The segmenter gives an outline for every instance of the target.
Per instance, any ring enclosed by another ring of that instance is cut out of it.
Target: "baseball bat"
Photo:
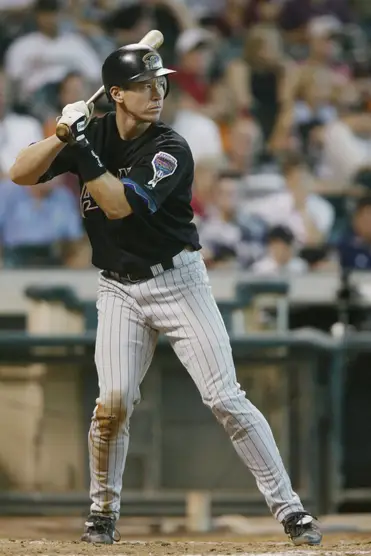
[[[164,41],[164,37],[162,33],[158,30],[150,30],[138,43],[150,46],[156,50],[161,47]],[[58,123],[56,127],[56,134],[59,139],[64,142],[67,142],[70,135],[70,130],[67,124],[62,123]],[[95,103],[98,99],[102,97],[105,91],[103,84],[86,102],[88,106],[92,103]]]

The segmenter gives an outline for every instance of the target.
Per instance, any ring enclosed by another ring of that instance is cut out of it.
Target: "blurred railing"
[[[85,511],[88,505],[87,429],[97,392],[97,383],[93,360],[95,333],[94,302],[81,302],[69,288],[32,288],[28,290],[29,307],[27,332],[0,333],[0,417],[4,427],[1,445],[9,446],[0,457],[4,473],[0,506],[3,513],[25,513]],[[268,418],[294,485],[308,508],[318,513],[334,512],[347,496],[342,479],[342,412],[344,361],[350,350],[371,349],[371,335],[356,335],[336,339],[325,333],[308,329],[295,331],[281,330],[285,318],[287,289],[282,282],[271,281],[265,289],[258,284],[241,284],[235,300],[221,303],[220,307],[231,334],[232,347],[239,381],[249,397]],[[142,401],[133,413],[131,442],[123,492],[123,513],[138,515],[181,515],[184,511],[187,491],[204,490],[211,492],[213,513],[266,514],[267,509],[251,475],[238,459],[225,433],[201,402],[200,397],[190,378],[178,362],[166,340],[160,340],[153,363],[143,384]],[[261,313],[273,306],[278,309],[272,317],[279,316],[274,327],[271,319],[260,319]]]
[[[161,340],[153,363],[144,384],[143,401],[134,412],[128,474],[136,474],[135,467],[139,465],[143,470],[136,498],[133,492],[124,495],[126,512],[153,513],[153,497],[158,500],[157,511],[180,513],[186,490],[209,490],[215,494],[216,511],[250,513],[266,513],[264,502],[258,494],[252,477],[239,461],[229,444],[228,438],[202,405],[197,391],[177,362],[168,343]],[[332,436],[338,431],[333,422],[332,394],[329,386],[335,382],[330,376],[338,371],[333,365],[324,370],[325,362],[334,350],[334,341],[324,334],[309,330],[286,334],[254,334],[249,337],[233,337],[232,344],[239,381],[253,402],[257,403],[271,423],[284,460],[290,471],[294,485],[308,506],[322,513],[330,508],[332,501],[332,486],[324,490],[323,485],[336,469],[331,448],[338,440]],[[0,335],[0,365],[31,365],[36,362],[49,365],[48,373],[62,373],[66,365],[83,366],[92,361],[94,342],[94,331],[79,335],[59,336],[34,336],[17,333]],[[72,491],[69,496],[55,493],[54,497],[47,493],[43,484],[40,495],[22,495],[9,491],[0,495],[0,506],[4,512],[23,511],[27,500],[34,502],[33,509],[57,504],[68,507],[87,504],[88,498]],[[82,434],[78,442],[84,442],[87,434]],[[324,380],[317,380],[324,373],[328,375]],[[71,439],[76,433],[70,429]],[[90,387],[85,380],[84,387]]]

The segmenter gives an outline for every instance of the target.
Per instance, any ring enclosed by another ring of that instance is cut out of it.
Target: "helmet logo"
[[[144,55],[142,59],[145,65],[147,71],[151,71],[163,68],[162,64],[162,60],[160,56],[156,53],[150,52]]]

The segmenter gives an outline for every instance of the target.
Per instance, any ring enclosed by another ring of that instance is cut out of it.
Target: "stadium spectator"
[[[309,158],[313,159],[313,164],[316,165],[320,164],[321,145],[319,155],[315,156],[315,147],[317,144],[317,139],[318,129],[327,124],[337,120],[338,116],[338,111],[336,105],[336,91],[331,82],[330,75],[327,69],[318,67],[307,67],[298,77],[297,88],[291,103],[292,111],[292,123],[288,118],[286,126],[286,133],[283,129],[282,134],[287,133],[288,135],[293,131],[303,153]],[[275,145],[279,150],[279,143]]]
[[[315,179],[309,170],[301,154],[296,152],[287,152],[282,160],[282,171],[286,186],[284,190],[252,200],[248,200],[246,204],[246,212],[260,216],[270,226],[284,225],[289,226],[295,238],[300,244],[309,246],[320,245],[326,241],[334,223],[334,209],[328,201],[313,193],[315,186]]]
[[[345,269],[371,270],[371,197],[364,197],[358,201],[352,218],[352,222],[348,229],[342,236],[337,243],[337,250],[341,267]]]
[[[5,53],[10,44],[27,30],[27,19],[34,0],[0,0],[0,66],[3,66]]]
[[[179,36],[184,30],[195,26],[195,22],[190,12],[185,4],[179,1],[167,0],[135,0],[127,4],[121,2],[105,19],[106,28],[108,32],[114,36],[117,48],[125,44],[138,42],[150,29],[158,29],[162,32],[166,39],[161,49],[161,54],[166,66],[174,63],[174,51],[176,42]]]
[[[267,255],[252,265],[251,271],[260,275],[295,274],[299,274],[304,273],[307,269],[307,264],[301,258],[296,255],[296,248],[294,236],[290,228],[283,226],[279,226],[271,228],[267,235]]]
[[[5,67],[8,77],[14,82],[14,89],[22,102],[30,101],[31,95],[46,84],[60,81],[68,71],[79,71],[88,79],[94,82],[99,82],[101,78],[101,61],[91,45],[80,35],[76,33],[70,33],[62,34],[59,29],[60,10],[58,0],[37,0],[34,9],[34,14],[37,27],[36,31],[16,39],[10,46],[5,57]]]
[[[269,26],[257,25],[247,33],[243,59],[237,58],[230,63],[226,71],[226,75],[236,102],[239,112],[247,114],[251,113],[260,127],[263,135],[264,141],[269,142],[273,136],[277,135],[277,126],[283,126],[281,120],[286,117],[287,105],[287,96],[289,73],[293,71],[292,64],[284,57],[282,40],[278,30]]]
[[[70,32],[81,33],[90,43],[103,61],[115,48],[115,44],[113,38],[105,31],[103,23],[107,13],[111,11],[115,8],[116,1],[104,0],[79,0],[78,2],[71,0],[67,0],[64,12],[66,16],[64,24],[64,28]]]
[[[223,145],[220,130],[216,122],[206,115],[201,113],[195,103],[189,101],[189,95],[179,88],[172,78],[169,92],[162,115],[162,119],[176,130],[181,135],[186,139],[189,145],[196,163],[205,158],[217,158],[222,159],[224,155]]]
[[[308,45],[309,49],[307,58],[301,66],[310,66],[330,67],[338,73],[342,73],[349,78],[349,68],[344,62],[344,53],[342,40],[344,35],[345,29],[341,22],[333,15],[326,15],[312,18],[308,23],[307,27]]]
[[[286,110],[277,127],[275,135],[271,141],[270,146],[274,153],[284,149],[291,134],[295,130],[302,144],[302,148],[306,151],[310,132],[314,126],[324,124],[335,119],[337,115],[336,109],[343,89],[349,85],[350,72],[347,64],[339,64],[338,53],[342,52],[340,43],[336,39],[336,34],[340,33],[342,29],[339,21],[334,18],[328,16],[314,19],[309,22],[307,32],[309,49],[305,60],[293,67],[288,76],[286,92]]]
[[[2,248],[3,263],[5,267],[33,267],[62,265],[69,266],[87,266],[87,261],[80,248],[83,242],[83,232],[81,218],[73,196],[59,180],[30,187],[21,187],[14,184],[9,180],[5,180],[0,183],[1,198],[0,209],[0,244]]]
[[[87,91],[88,87],[86,80],[82,74],[78,72],[69,72],[59,83],[44,87],[35,97],[32,109],[32,113],[38,116],[43,125],[44,137],[48,137],[55,133],[57,116],[60,116],[62,109],[66,105],[88,97]],[[78,201],[80,194],[80,190],[77,176],[71,173],[63,174],[63,183],[73,194]],[[94,111],[95,116],[99,115],[99,110],[97,106]],[[113,109],[110,105],[109,110]]]
[[[278,23],[283,6],[285,0],[250,0],[247,3],[244,20],[247,27],[249,27],[258,23],[266,23],[273,24],[278,27]]]
[[[210,267],[240,267],[245,268],[263,256],[264,251],[263,245],[266,228],[264,223],[259,217],[253,216],[246,217],[240,214],[239,207],[239,185],[234,173],[222,172],[212,191],[213,201],[208,210],[207,216],[200,225],[200,240],[203,247],[203,254],[206,264]]]
[[[338,120],[327,123],[319,132],[319,139],[322,143],[322,177],[327,191],[346,192],[356,184],[368,183],[364,181],[364,176],[371,173],[371,115],[353,107],[344,108]]]
[[[59,83],[47,86],[40,90],[33,104],[33,114],[37,115],[43,124],[45,136],[49,136],[55,133],[56,119],[61,114],[63,107],[69,104],[83,99],[89,96],[87,93],[88,85],[84,77],[80,72],[73,71],[67,73]]]
[[[280,14],[280,25],[283,30],[287,32],[287,38],[295,39],[302,38],[305,34],[307,26],[310,20],[316,17],[325,16],[334,16],[342,23],[346,24],[352,22],[352,14],[350,10],[348,0],[323,0],[319,1],[315,0],[290,0],[283,3],[282,10]]]
[[[191,28],[182,32],[177,41],[176,46],[177,63],[174,68],[178,71],[172,77],[187,98],[188,106],[213,119],[217,122],[222,122],[234,112],[233,99],[228,90],[222,76],[218,76],[218,79],[211,79],[211,65],[214,53],[215,37],[209,32],[202,28]]]
[[[177,39],[180,33],[185,30],[196,26],[196,20],[193,18],[192,13],[188,6],[183,2],[176,0],[141,0],[144,5],[148,8],[150,8],[152,18],[155,24],[156,28],[160,29],[169,40],[170,44],[174,47]],[[201,1],[198,5],[202,5]]]
[[[222,40],[219,51],[221,60],[227,65],[231,59],[241,56],[245,39],[246,30],[245,21],[246,10],[248,2],[245,0],[226,0],[224,10],[220,15],[216,17],[212,29],[217,31],[220,38]]]
[[[36,119],[27,115],[22,115],[14,112],[9,105],[11,94],[8,81],[6,79],[4,72],[0,71],[0,176],[6,176],[9,169],[14,162],[20,150],[33,142],[40,141],[43,137],[43,132],[42,127]]]
[[[262,139],[260,130],[256,124],[252,119],[236,117],[232,122],[224,141],[226,153],[226,165],[230,171],[237,172],[246,177],[250,173],[256,158],[262,147]]]
[[[90,0],[0,0],[0,53],[6,49],[4,70],[10,93],[5,96],[4,75],[0,75],[0,174],[6,178],[7,171],[21,147],[54,133],[56,118],[65,104],[88,97],[100,83],[101,61],[110,50],[125,44],[139,41],[150,28],[160,28],[166,39],[160,51],[167,64],[180,70],[171,79],[170,93],[165,104],[163,119],[177,130],[189,143],[196,163],[192,204],[207,245],[216,246],[207,264],[230,264],[246,267],[256,260],[255,243],[262,249],[260,229],[288,225],[310,268],[321,268],[328,261],[326,242],[339,234],[346,209],[345,197],[364,195],[365,187],[371,187],[371,95],[369,63],[359,31],[371,12],[366,0],[355,0],[352,4],[362,7],[364,20],[353,16],[345,0]],[[75,210],[78,205],[79,188],[73,174],[65,174],[60,181],[74,194]],[[99,117],[112,108],[103,101],[94,111]],[[317,193],[332,195],[331,204]],[[240,237],[234,250],[230,237]],[[334,212],[332,206],[336,206],[337,220],[333,228]]]
[[[150,30],[152,22],[144,6],[135,2],[128,5],[120,4],[112,11],[107,13],[102,20],[103,28],[114,40],[115,48],[118,48],[126,44],[136,43],[140,41],[146,33]]]
[[[208,215],[210,208],[212,205],[214,193],[215,185],[218,179],[219,172],[218,167],[221,161],[214,158],[205,158],[200,160],[195,164],[194,179],[192,190],[192,207],[194,212],[196,224],[200,224]]]
[[[174,4],[178,3],[186,5],[195,20],[202,20],[209,19],[213,17],[220,16],[226,8],[226,0],[174,0],[173,2]]]

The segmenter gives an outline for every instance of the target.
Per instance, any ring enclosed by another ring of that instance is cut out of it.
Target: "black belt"
[[[108,270],[103,270],[102,274],[104,277],[112,279],[122,283],[128,283],[126,282],[134,283],[151,279],[165,271],[174,269],[173,257],[168,257],[153,265],[139,269],[132,269],[128,272],[116,272]],[[186,245],[183,250],[192,251],[196,250],[192,245]],[[174,256],[174,257],[181,252],[181,251]]]
[[[134,270],[127,273],[120,273],[112,271],[104,270],[102,274],[104,277],[112,279],[119,282],[124,283],[130,282],[133,283],[148,280],[153,278],[157,275],[165,271],[169,270],[174,269],[173,257],[164,260],[150,267]]]

